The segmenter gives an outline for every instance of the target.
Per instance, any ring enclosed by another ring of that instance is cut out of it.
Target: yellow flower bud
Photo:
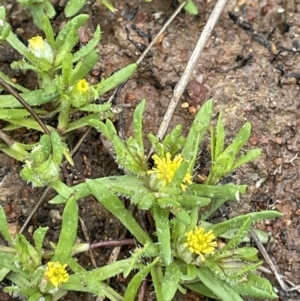
[[[42,58],[46,59],[49,63],[52,63],[54,59],[53,51],[50,45],[41,38],[43,37],[37,36],[32,38],[28,41],[29,43],[28,50],[37,58]]]

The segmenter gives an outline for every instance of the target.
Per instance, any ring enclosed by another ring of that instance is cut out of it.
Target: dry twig
[[[290,291],[289,290],[284,281],[282,275],[279,274],[275,265],[268,254],[262,243],[261,243],[252,227],[250,230],[250,234],[257,246],[263,257],[268,264],[271,270],[276,278],[282,289],[286,292]]]
[[[157,136],[161,140],[165,134],[174,113],[176,107],[185,89],[189,79],[199,59],[200,55],[203,50],[206,43],[212,31],[215,26],[218,19],[227,1],[228,0],[219,0],[215,6],[206,24],[194,50],[187,64],[183,74],[181,78],[176,86],[174,90],[173,96],[170,102],[167,110],[165,114],[162,122],[158,131]],[[149,158],[153,150],[151,149],[150,153]]]

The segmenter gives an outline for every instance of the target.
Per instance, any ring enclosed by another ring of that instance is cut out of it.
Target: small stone
[[[185,102],[181,104],[181,108],[185,109],[188,108],[189,108],[189,103],[187,102]]]
[[[276,166],[280,166],[282,163],[282,158],[277,158],[273,161]]]
[[[197,112],[197,108],[194,106],[190,106],[189,109],[189,113],[192,114],[196,114]]]

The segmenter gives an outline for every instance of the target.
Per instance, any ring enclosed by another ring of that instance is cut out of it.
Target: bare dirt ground
[[[248,147],[261,147],[264,153],[258,160],[239,169],[229,180],[249,185],[248,192],[238,203],[227,204],[216,216],[221,220],[243,213],[275,208],[286,215],[282,219],[263,223],[256,226],[270,233],[275,239],[268,249],[269,254],[281,273],[296,285],[300,285],[300,232],[299,215],[300,181],[299,177],[300,127],[299,95],[300,65],[300,0],[264,0],[260,1],[242,0],[229,0],[203,52],[191,80],[203,78],[204,87],[194,81],[188,88],[174,115],[171,127],[181,122],[187,131],[195,111],[206,99],[213,98],[215,102],[215,117],[222,110],[229,142],[245,121],[250,121],[253,129]],[[171,98],[174,87],[180,78],[186,63],[216,2],[212,0],[195,0],[201,14],[196,17],[181,13],[173,22],[142,63],[136,74],[129,80],[116,99],[115,104],[126,104],[118,122],[120,134],[127,136],[131,133],[131,116],[135,107],[143,97],[147,100],[147,110],[144,116],[144,133],[156,132]],[[89,3],[83,10],[92,17],[82,36],[88,37],[99,23],[103,32],[100,48],[101,58],[89,80],[95,82],[102,76],[106,77],[116,70],[136,60],[141,50],[158,31],[176,7],[171,0],[147,2],[140,0],[112,1],[119,10],[116,14],[110,13],[97,3]],[[0,153],[0,175],[3,180],[0,190],[0,203],[5,209],[12,229],[17,230],[31,211],[43,191],[26,184],[18,176],[21,165]],[[92,131],[75,157],[76,168],[64,170],[64,176],[75,184],[89,177],[120,173],[106,148],[102,145],[96,132]],[[97,202],[91,198],[80,201],[80,215],[86,224],[91,242],[118,238],[122,230],[121,226],[101,208]],[[45,201],[26,230],[28,236],[38,226],[50,226],[48,239],[55,241],[60,227],[61,206],[48,205]],[[7,6],[13,27],[25,40],[38,33],[32,24],[29,16],[11,1]],[[34,88],[35,79],[30,75],[25,76],[8,70],[9,65],[17,55],[7,47],[1,49],[0,68],[29,87]],[[283,292],[277,282],[270,276],[272,282],[278,291],[281,300],[300,301],[300,294],[296,291],[288,293]],[[106,248],[94,251],[97,265],[104,264],[112,249]],[[205,300],[189,293],[186,297],[180,295],[178,300]],[[57,28],[66,20],[61,13],[53,22]],[[70,148],[79,138],[81,133],[77,132],[70,138]],[[203,155],[209,151],[209,144],[207,139],[203,145]],[[39,133],[29,133],[28,139],[34,140]],[[81,260],[89,266],[89,258],[83,255]],[[189,102],[189,108],[180,107],[183,102]],[[20,132],[13,137],[17,140],[25,133]],[[83,233],[78,233],[78,239],[85,239]],[[0,300],[5,300],[6,296],[0,294]],[[72,296],[73,300],[82,300],[77,296]],[[47,201],[54,195],[48,194]]]

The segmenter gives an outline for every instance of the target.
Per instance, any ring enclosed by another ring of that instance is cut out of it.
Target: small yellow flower
[[[88,91],[89,87],[89,86],[88,82],[84,79],[80,80],[79,80],[76,85],[76,89],[78,92],[85,93]]]
[[[41,36],[37,36],[32,38],[27,42],[29,42],[28,49],[35,57],[39,58],[43,58],[47,60],[48,62],[52,63],[54,58],[53,51],[50,45],[46,42],[45,42]]]
[[[166,153],[166,157],[161,159],[158,155],[153,155],[152,157],[155,163],[156,167],[157,168],[152,168],[152,170],[148,171],[148,174],[157,174],[157,179],[159,179],[163,180],[162,185],[165,186],[171,182],[173,178],[175,173],[182,163],[184,159],[181,154],[176,155],[174,159],[172,161],[170,152]],[[192,177],[188,171],[185,176],[181,185],[181,189],[184,191],[186,188],[186,184],[190,184],[193,182],[191,181]]]
[[[32,50],[37,49],[43,48],[44,44],[43,38],[41,36],[38,36],[34,37],[30,39],[29,40],[29,48],[30,46]]]
[[[46,269],[45,275],[50,282],[57,288],[61,283],[65,283],[68,281],[69,277],[69,276],[66,270],[67,264],[63,264],[63,265],[58,262],[48,262],[47,267],[47,271]]]
[[[215,248],[217,245],[214,234],[213,234],[212,230],[210,230],[206,233],[205,234],[205,229],[202,227],[196,227],[194,231],[190,231],[186,233],[185,232],[186,240],[187,242],[183,245],[187,247],[188,247],[191,252],[194,253],[198,254],[201,258],[202,262],[204,262],[205,258],[203,254],[214,254]]]

